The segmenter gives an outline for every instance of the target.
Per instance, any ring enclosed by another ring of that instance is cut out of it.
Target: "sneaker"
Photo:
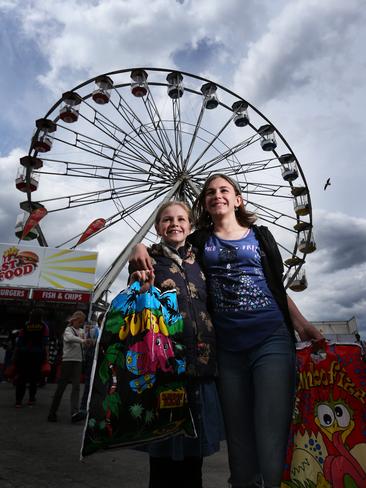
[[[15,405],[15,408],[21,408],[22,407],[22,403],[17,402]]]
[[[74,423],[85,419],[86,418],[86,414],[84,412],[80,411],[75,413],[71,416],[71,422]]]
[[[36,400],[34,399],[30,400],[32,399],[30,399],[27,404],[29,405],[27,406],[34,406],[36,402]]]
[[[48,416],[47,420],[50,422],[57,422],[57,415],[54,413],[50,413]]]

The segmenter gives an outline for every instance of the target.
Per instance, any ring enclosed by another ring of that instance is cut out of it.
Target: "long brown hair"
[[[196,229],[210,229],[213,225],[212,219],[205,207],[205,199],[207,190],[210,183],[217,178],[223,178],[233,187],[236,195],[241,195],[241,191],[239,186],[235,181],[225,174],[216,173],[212,175],[206,180],[200,193],[194,203],[192,209]],[[235,212],[236,219],[239,224],[245,227],[249,227],[258,219],[254,213],[247,211],[242,200]]]

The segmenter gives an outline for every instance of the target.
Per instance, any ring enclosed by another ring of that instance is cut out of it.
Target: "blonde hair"
[[[193,222],[191,209],[189,207],[185,202],[177,200],[171,200],[173,201],[166,202],[160,205],[154,221],[155,229],[159,225],[163,212],[168,208],[172,206],[180,206],[187,213],[190,224],[194,223]]]
[[[82,311],[78,310],[74,312],[68,320],[70,322],[76,319],[80,319],[79,318],[85,321],[86,319],[86,314]]]

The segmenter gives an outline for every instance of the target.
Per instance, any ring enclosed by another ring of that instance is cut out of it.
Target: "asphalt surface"
[[[71,386],[65,392],[58,414],[58,423],[51,423],[47,421],[48,410],[56,385],[50,383],[37,392],[37,404],[31,407],[26,405],[19,409],[15,409],[15,389],[10,383],[0,382],[0,488],[148,488],[148,464],[147,455],[130,449],[111,450],[97,453],[79,462],[79,454],[84,423],[71,424],[69,414],[69,397]],[[228,473],[226,449],[224,442],[221,451],[204,460],[204,488],[226,488]]]

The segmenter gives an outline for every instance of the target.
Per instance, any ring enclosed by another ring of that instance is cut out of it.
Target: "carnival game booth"
[[[298,377],[297,390],[285,467],[281,488],[366,488],[366,347],[358,331],[355,317],[347,321],[312,322],[323,333],[325,339],[314,344],[300,342],[297,346],[297,365]]]
[[[76,309],[83,310],[88,316],[94,284],[97,259],[97,253],[77,250],[43,247],[32,247],[24,245],[0,244],[0,258],[1,262],[0,275],[0,300],[1,328],[3,334],[19,328],[28,318],[30,310],[36,306],[42,309],[44,313],[44,318],[50,329],[50,335],[60,336],[64,329],[66,320]]]

